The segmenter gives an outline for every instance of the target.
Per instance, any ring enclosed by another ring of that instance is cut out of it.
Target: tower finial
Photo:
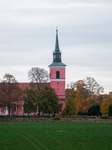
[[[59,49],[58,36],[58,26],[56,26],[56,39],[55,46],[55,50],[53,51],[58,52],[61,51]]]

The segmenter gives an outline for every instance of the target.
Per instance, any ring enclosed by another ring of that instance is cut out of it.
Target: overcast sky
[[[53,58],[52,53],[55,46],[56,26],[58,26],[59,40],[59,45],[62,52],[62,61],[67,65],[66,70],[66,84],[72,81],[75,81],[83,79],[87,77],[93,77],[100,85],[104,87],[104,93],[107,93],[112,90],[112,0],[0,0],[0,80],[4,79],[3,78],[4,74],[9,73],[15,76],[16,80],[20,82],[29,82],[28,77],[28,72],[31,67],[38,67],[43,68],[49,71],[48,65],[50,65]]]

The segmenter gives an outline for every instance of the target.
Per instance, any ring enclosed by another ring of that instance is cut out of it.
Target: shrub
[[[90,115],[94,116],[99,114],[100,115],[101,115],[100,110],[100,109],[99,105],[94,105],[90,107],[88,111],[88,115]]]
[[[55,120],[60,120],[60,117],[59,116],[55,116],[54,119]]]

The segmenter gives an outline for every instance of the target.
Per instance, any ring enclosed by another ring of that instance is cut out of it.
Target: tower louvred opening
[[[59,79],[60,77],[60,72],[58,70],[56,73],[56,79]]]

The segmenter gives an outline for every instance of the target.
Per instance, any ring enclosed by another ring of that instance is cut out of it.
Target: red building
[[[61,57],[61,53],[59,48],[58,35],[58,30],[56,30],[56,36],[55,49],[53,53],[53,62],[49,65],[50,73],[50,85],[55,91],[58,96],[60,102],[63,103],[63,108],[61,109],[64,109],[65,105],[65,68],[66,66],[63,62],[62,64]],[[22,100],[18,100],[18,103],[21,104],[21,108],[18,109],[18,111],[16,107],[15,109],[15,111],[10,113],[13,114],[20,115],[24,114],[24,110],[23,108],[24,102],[23,98]],[[25,87],[31,88],[31,84],[29,83],[19,83],[19,85],[21,89],[21,90],[25,90],[27,88]],[[0,115],[8,115],[8,110],[7,106],[3,108],[0,108]],[[16,102],[14,103],[15,105],[16,106]],[[48,82],[47,84],[49,84]]]

